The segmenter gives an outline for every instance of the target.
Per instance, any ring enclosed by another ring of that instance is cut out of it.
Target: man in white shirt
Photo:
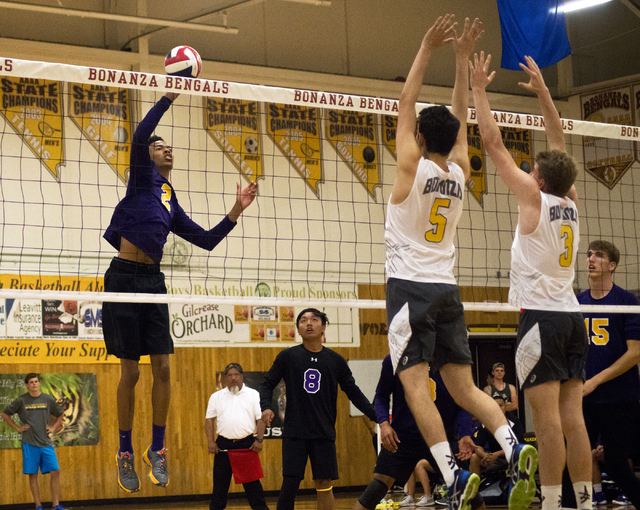
[[[250,449],[259,453],[262,449],[262,445],[265,429],[265,424],[261,417],[259,394],[256,390],[249,388],[243,384],[243,369],[239,363],[231,363],[224,369],[226,388],[216,392],[210,398],[206,412],[205,429],[207,437],[209,454],[215,454],[213,477],[213,489],[210,510],[222,510],[226,507],[228,493],[232,475],[232,470],[227,450],[238,449]],[[260,479],[243,484],[250,507],[254,510],[269,510],[266,504]],[[218,434],[215,438],[216,429]]]

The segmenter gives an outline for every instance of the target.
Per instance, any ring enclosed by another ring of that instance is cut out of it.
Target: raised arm
[[[462,168],[466,181],[470,176],[470,165],[468,153],[467,122],[469,90],[469,69],[468,64],[469,56],[474,49],[477,42],[484,33],[481,22],[476,18],[472,25],[467,17],[461,37],[457,39],[457,32],[453,39],[453,43],[456,55],[456,76],[452,98],[452,112],[460,122],[460,128],[456,142],[449,156],[450,160]]]
[[[415,137],[416,127],[416,114],[415,107],[420,91],[427,66],[433,51],[455,38],[455,29],[454,16],[448,14],[443,17],[439,17],[424,37],[405,82],[399,101],[398,123],[396,133],[397,163],[397,172],[392,195],[394,203],[401,203],[408,194],[413,184],[418,163],[421,157],[421,151]]]
[[[528,90],[537,95],[541,108],[545,125],[545,131],[548,143],[551,150],[558,150],[562,152],[566,152],[564,134],[559,114],[554,104],[549,91],[545,83],[541,72],[533,58],[529,56],[524,56],[527,64],[519,63],[520,67],[527,73],[530,79],[529,83],[519,82],[518,85]]]
[[[537,199],[538,209],[541,200],[539,189],[534,179],[518,168],[510,154],[503,144],[500,131],[491,111],[486,92],[486,88],[496,75],[494,70],[489,76],[488,71],[491,58],[491,54],[486,57],[482,51],[479,58],[475,53],[473,64],[469,61],[471,84],[478,123],[484,146],[502,179],[508,187],[516,196],[520,205],[530,205],[535,206]]]

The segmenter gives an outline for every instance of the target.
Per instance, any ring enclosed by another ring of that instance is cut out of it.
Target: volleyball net
[[[278,324],[278,328],[251,328],[252,335],[292,340],[295,332],[288,327],[302,307],[315,306],[328,310],[333,324],[344,325],[344,337],[357,336],[357,309],[384,308],[384,300],[371,298],[385,282],[384,218],[395,173],[395,132],[398,102],[392,99],[169,76],[0,58],[0,200],[0,299],[30,303],[57,303],[63,315],[73,315],[63,303],[76,302],[77,313],[98,307],[101,301],[131,301],[133,296],[103,293],[102,277],[116,251],[102,237],[117,204],[125,196],[133,131],[151,106],[167,91],[181,93],[155,130],[175,149],[171,181],[181,205],[195,222],[210,229],[232,208],[236,198],[236,183],[258,182],[258,196],[228,237],[210,253],[170,234],[161,264],[166,277],[168,296],[140,295],[135,300],[167,302],[187,318],[190,310],[229,308],[236,324]],[[576,288],[587,289],[586,252],[589,241],[599,237],[614,242],[623,254],[615,282],[631,290],[640,289],[638,266],[639,207],[634,200],[637,183],[640,106],[629,106],[627,114],[612,112],[611,103],[593,95],[585,100],[584,117],[601,122],[563,119],[570,154],[581,168],[576,186],[580,195],[581,249],[577,263]],[[510,248],[517,221],[517,203],[499,178],[484,151],[472,108],[468,127],[469,155],[472,169],[465,200],[465,210],[457,231],[455,275],[460,286],[476,289],[509,288]],[[522,171],[531,171],[535,153],[547,149],[542,116],[495,112],[507,147]],[[509,307],[480,298],[477,303],[464,303],[469,310],[505,310]],[[640,86],[630,86],[629,98],[639,97]]]

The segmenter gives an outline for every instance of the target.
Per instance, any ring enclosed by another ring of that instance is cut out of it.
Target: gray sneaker
[[[151,451],[149,446],[144,453],[143,458],[144,462],[151,467],[148,477],[156,486],[165,487],[169,484],[169,476],[167,468],[166,455],[166,448],[164,448],[158,452]]]
[[[118,452],[116,455],[116,463],[118,470],[118,485],[125,491],[131,493],[139,491],[139,480],[134,468],[134,455],[128,452],[122,453]]]

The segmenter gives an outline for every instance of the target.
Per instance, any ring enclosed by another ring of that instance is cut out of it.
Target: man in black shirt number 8
[[[314,308],[307,308],[297,316],[297,327],[303,343],[284,350],[279,353],[260,387],[260,400],[263,420],[268,428],[275,414],[271,408],[273,390],[284,378],[287,395],[287,402],[284,426],[282,451],[283,481],[277,505],[277,510],[293,510],[297,490],[304,475],[307,459],[310,458],[318,500],[318,510],[334,510],[332,483],[338,476],[335,442],[336,437],[335,426],[337,411],[338,384],[352,403],[372,421],[376,421],[375,410],[356,384],[346,361],[342,356],[321,344],[328,320],[326,314]]]

